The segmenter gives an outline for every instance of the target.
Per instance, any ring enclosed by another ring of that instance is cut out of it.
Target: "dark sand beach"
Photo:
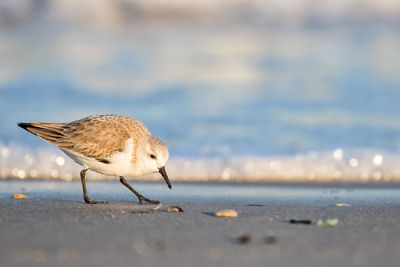
[[[80,182],[22,181],[5,180],[0,182],[0,266],[7,266],[308,266],[398,266],[400,259],[400,184],[254,184],[174,183],[172,192],[162,183],[131,183],[137,190],[147,197],[160,200],[164,205],[154,212],[151,205],[137,205],[137,199],[118,182],[88,182],[89,196],[95,200],[106,200],[112,203],[101,205],[88,205],[83,203]],[[212,213],[224,209],[233,209],[239,213],[236,218],[217,218]],[[321,227],[316,225],[318,219],[338,218],[337,227]],[[163,212],[163,207],[177,205],[183,209],[183,213]],[[311,220],[311,224],[290,224],[289,219]],[[13,199],[13,193],[24,193],[28,199]]]

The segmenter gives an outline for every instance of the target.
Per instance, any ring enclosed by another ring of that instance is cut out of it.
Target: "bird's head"
[[[165,146],[166,145],[154,136],[148,136],[146,145],[145,146],[144,164],[146,167],[148,169],[155,173],[158,172],[162,175],[168,186],[171,190],[171,185],[169,179],[165,170],[165,166],[169,156],[168,148]]]

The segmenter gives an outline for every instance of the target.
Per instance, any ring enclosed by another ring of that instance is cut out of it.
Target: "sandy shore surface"
[[[0,266],[200,266],[382,266],[400,266],[400,184],[374,184],[355,185],[351,184],[215,184],[209,183],[199,184],[175,183],[171,191],[163,183],[130,183],[140,192],[147,197],[160,200],[163,206],[153,212],[151,205],[137,205],[137,199],[118,182],[88,182],[89,196],[95,200],[108,200],[110,204],[88,205],[83,203],[80,182],[16,181],[0,181]],[[223,209],[233,209],[239,213],[235,218],[216,218],[213,213]],[[337,227],[322,227],[316,225],[318,219],[338,218]],[[180,213],[164,212],[163,207],[179,205],[185,211]],[[290,224],[289,219],[311,220],[311,224]],[[24,193],[28,199],[13,199],[13,193]]]

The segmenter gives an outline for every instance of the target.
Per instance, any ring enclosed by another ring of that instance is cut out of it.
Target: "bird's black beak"
[[[172,188],[172,187],[167,174],[164,165],[163,167],[159,168],[159,172],[163,177],[167,184],[170,189]]]

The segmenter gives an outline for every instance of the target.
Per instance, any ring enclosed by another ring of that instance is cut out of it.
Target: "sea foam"
[[[312,151],[302,154],[283,156],[239,156],[229,155],[217,157],[185,157],[172,155],[166,166],[167,171],[172,181],[235,181],[239,182],[274,181],[342,181],[356,182],[379,181],[400,181],[400,155],[390,152],[366,150],[347,151],[341,148],[337,148],[332,151]],[[13,143],[6,145],[0,143],[0,179],[43,179],[64,180],[68,181],[79,180],[79,172],[83,168],[74,162],[58,149],[49,147],[42,147],[34,148]],[[116,178],[89,171],[88,178],[94,180],[112,180]],[[149,181],[155,181],[160,179],[159,174],[153,174],[140,177],[126,177],[130,179]]]

